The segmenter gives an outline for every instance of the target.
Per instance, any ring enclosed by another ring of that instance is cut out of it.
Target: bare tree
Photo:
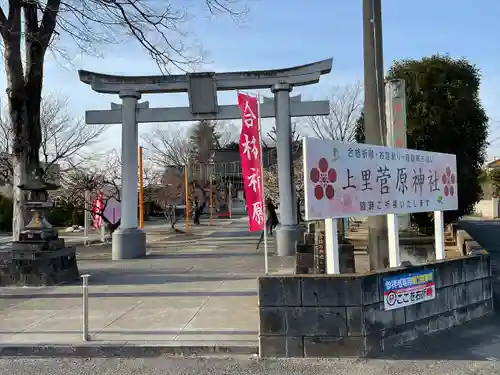
[[[76,167],[62,172],[62,186],[57,195],[57,202],[62,203],[67,207],[72,207],[82,211],[86,208],[89,212],[92,208],[89,204],[85,204],[85,198],[86,192],[90,194],[90,198],[93,202],[102,192],[103,203],[102,213],[98,213],[103,219],[111,232],[118,227],[119,223],[112,223],[109,218],[105,216],[104,212],[108,203],[112,199],[121,202],[121,180],[120,176],[121,168],[121,159],[118,150],[112,150],[102,164],[88,162],[82,163]],[[152,202],[156,201],[158,188],[162,186],[162,182],[163,174],[149,161],[145,161],[143,165],[143,198],[144,202]]]
[[[345,86],[335,87],[330,99],[330,114],[327,116],[316,116],[308,117],[306,121],[307,125],[314,133],[316,137],[323,139],[331,139],[346,142],[351,142],[355,141],[356,122],[361,114],[362,106],[362,97],[363,89],[361,83],[354,84]]]
[[[292,121],[292,139],[293,151],[297,151],[297,150],[300,146],[300,142],[302,135],[299,129],[298,130],[298,125],[297,121]],[[263,141],[266,147],[275,147],[277,143],[277,136],[276,125],[273,125],[273,126],[270,131],[266,134],[268,139]]]
[[[14,204],[13,237],[17,238],[23,225],[22,204],[23,196],[17,186],[26,183],[30,174],[35,173],[43,179],[39,166],[40,162],[39,152],[42,140],[41,119],[41,102],[43,82],[44,63],[47,50],[59,53],[69,59],[75,51],[93,54],[99,54],[98,46],[120,43],[132,38],[156,61],[160,69],[165,70],[174,66],[183,68],[188,64],[198,63],[201,57],[198,50],[190,48],[186,43],[187,33],[183,27],[190,18],[187,6],[178,1],[172,2],[137,0],[9,0],[8,5],[0,6],[0,27],[7,80],[7,89],[10,123],[13,135],[12,154],[14,177]],[[246,13],[246,6],[238,7],[238,0],[203,0],[210,13],[229,13],[234,19]]]
[[[41,115],[40,119],[41,123],[42,139],[40,153],[40,157],[43,162],[46,169],[50,168],[54,163],[63,164],[62,168],[71,168],[89,158],[90,147],[95,145],[102,133],[106,130],[106,126],[93,125],[87,126],[81,118],[77,119],[73,118],[69,113],[68,108],[68,99],[64,97],[60,97],[49,95],[42,99]]]
[[[218,148],[224,148],[232,144],[239,139],[239,134],[237,126],[232,122],[221,121],[217,121],[216,125],[215,130],[218,136],[217,139],[218,144]]]
[[[143,140],[147,143],[150,150],[150,154],[149,159],[155,164],[163,168],[166,168],[170,166],[184,166],[189,162],[190,150],[189,140],[186,132],[179,129],[180,125],[178,124],[169,124],[167,128],[158,127],[151,133],[143,136]]]
[[[174,167],[169,167],[164,171],[161,183],[154,189],[153,198],[154,202],[160,207],[165,217],[170,222],[171,229],[176,230],[175,226],[177,222],[185,216],[185,210],[181,213],[176,208],[177,206],[185,204],[185,182],[182,169]]]
[[[156,188],[161,185],[163,176],[161,171],[159,169],[154,163],[149,160],[143,161],[143,198],[144,202],[154,202],[155,196]]]
[[[71,207],[81,210],[93,210],[85,200],[86,192],[90,193],[90,199],[95,200],[102,192],[103,207],[102,212],[104,212],[109,200],[113,197],[116,201],[121,202],[120,190],[121,182],[119,172],[121,169],[121,163],[119,154],[116,150],[112,150],[105,161],[101,166],[93,165],[82,165],[64,172],[61,179],[61,188],[57,194],[57,201]],[[119,226],[120,221],[113,223],[103,213],[97,214],[101,216],[111,232]]]
[[[73,118],[69,113],[67,98],[54,95],[47,95],[42,98],[40,117],[41,131],[40,158],[43,175],[50,179],[48,175],[55,165],[59,166],[62,171],[73,168],[90,157],[89,148],[95,144],[106,128],[105,126],[86,126],[82,120]],[[6,183],[13,185],[13,166],[12,159],[7,155],[11,155],[13,135],[9,117],[3,116],[0,119],[0,153],[5,156],[0,159],[0,177]]]

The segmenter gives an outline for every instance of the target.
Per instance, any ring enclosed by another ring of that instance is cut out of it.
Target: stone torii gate
[[[205,120],[238,119],[242,116],[237,105],[217,105],[217,91],[237,90],[270,89],[274,95],[274,100],[265,100],[261,107],[261,118],[276,117],[279,192],[280,200],[279,204],[281,225],[276,232],[277,252],[280,256],[294,255],[295,243],[300,232],[297,223],[295,195],[293,182],[291,117],[323,115],[329,115],[329,101],[310,101],[290,100],[290,93],[294,87],[312,84],[319,82],[321,75],[330,73],[332,66],[332,58],[308,64],[284,69],[219,73],[207,72],[176,75],[140,76],[119,76],[102,74],[80,70],[79,75],[81,81],[90,85],[93,90],[100,93],[118,94],[122,101],[122,105],[111,103],[111,110],[100,110],[86,111],[86,124],[122,124],[121,156],[122,164],[122,185],[121,189],[122,205],[121,226],[113,233],[112,246],[112,260],[140,257],[146,255],[146,237],[144,232],[137,227],[138,185],[138,123],[194,121]],[[149,108],[149,102],[137,103],[143,94],[188,92],[190,107]]]

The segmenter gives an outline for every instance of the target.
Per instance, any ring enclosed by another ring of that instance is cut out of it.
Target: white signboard
[[[455,210],[458,209],[456,159],[455,155],[353,143],[343,143],[338,141],[304,138],[303,144],[304,164],[305,210],[306,220],[316,220],[328,218],[340,218],[354,216],[366,216],[420,212]]]

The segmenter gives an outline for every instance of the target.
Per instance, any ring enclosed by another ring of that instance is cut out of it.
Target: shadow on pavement
[[[168,254],[152,254],[146,257],[149,259],[193,259],[216,258],[239,257],[253,257],[257,256],[262,257],[264,253],[255,251],[251,252],[235,252],[231,253],[227,252],[211,252],[203,253],[194,251],[189,253],[177,253],[179,252]]]
[[[207,238],[230,237],[244,237],[248,238],[249,234],[248,230],[243,230],[241,231],[219,231],[209,235]]]
[[[379,359],[404,360],[477,360],[500,361],[500,316],[495,313],[490,316],[478,319],[457,327],[431,335],[421,339],[408,343],[404,346],[372,357]]]

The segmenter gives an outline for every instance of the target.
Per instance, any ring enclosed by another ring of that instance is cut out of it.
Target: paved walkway
[[[247,218],[220,223],[207,237],[196,240],[158,240],[149,245],[151,252],[147,259],[112,262],[98,257],[78,262],[81,273],[90,273],[89,322],[92,341],[133,343],[200,342],[223,343],[232,342],[256,345],[258,332],[256,277],[263,274],[264,266],[263,251],[256,251],[255,246],[258,236],[247,233]],[[47,288],[0,288],[0,344],[68,344],[81,342],[82,317],[81,286],[72,285]],[[271,267],[279,267],[271,262]]]

